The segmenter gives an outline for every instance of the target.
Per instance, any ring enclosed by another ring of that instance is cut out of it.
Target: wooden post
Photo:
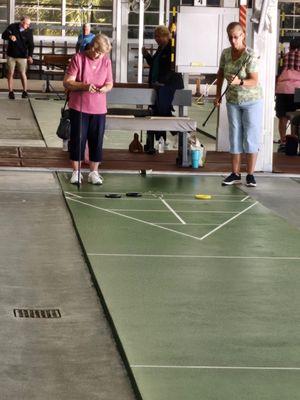
[[[200,78],[197,78],[196,81],[196,89],[195,96],[199,97],[200,95],[201,97],[201,92],[200,88],[201,82]]]
[[[247,0],[240,0],[239,13],[239,22],[243,29],[245,33],[247,32],[246,27],[247,29]]]

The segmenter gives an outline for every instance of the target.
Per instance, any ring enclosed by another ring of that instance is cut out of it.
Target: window
[[[7,8],[8,10],[7,4],[7,0],[0,0],[0,32],[3,32],[5,29],[7,25]]]
[[[154,31],[155,27],[159,24],[159,0],[151,0],[150,6],[145,10],[144,17],[144,39],[154,39]],[[128,38],[131,39],[137,39],[139,30],[139,13],[137,12],[130,11],[129,15]]]
[[[78,36],[81,29],[82,24],[88,22],[91,24],[92,32],[102,32],[112,36],[112,10],[113,0],[67,0],[63,2],[60,0],[16,0],[15,15],[15,21],[19,20],[24,15],[28,15],[31,19],[34,30],[34,35],[57,36]],[[1,1],[5,0],[0,0],[0,11],[1,9]],[[0,23],[1,21],[1,10],[0,12]]]
[[[90,23],[92,32],[97,33],[101,32],[106,34],[111,37],[112,35],[113,12],[112,8],[113,4],[112,0],[77,0],[73,1],[71,0],[67,0],[66,5],[66,36],[77,36],[80,30],[83,23]]]

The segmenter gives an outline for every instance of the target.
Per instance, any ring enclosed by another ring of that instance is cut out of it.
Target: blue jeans
[[[257,153],[259,150],[260,141],[262,129],[263,102],[261,99],[256,101],[246,102],[239,104],[227,103],[227,110],[229,126],[230,153],[234,154],[247,153]]]

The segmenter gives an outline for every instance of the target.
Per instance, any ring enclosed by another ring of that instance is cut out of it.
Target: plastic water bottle
[[[165,142],[164,144],[164,139],[162,136],[159,138],[158,145],[158,153],[164,153],[164,148]]]
[[[191,154],[192,168],[199,168],[200,151],[201,150],[196,149],[195,150],[191,150]]]

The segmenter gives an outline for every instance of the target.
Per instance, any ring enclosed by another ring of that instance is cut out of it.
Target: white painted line
[[[7,172],[5,171],[26,172],[41,172],[45,173],[54,172],[62,173],[65,172],[72,173],[72,168],[40,167],[0,167],[0,171]],[[194,176],[203,177],[208,176],[225,177],[228,172],[221,173],[205,172],[183,172],[153,171],[152,175],[156,177],[159,176],[172,176],[189,177]],[[300,174],[282,173],[264,173],[260,175],[259,174],[259,178],[272,178],[276,179],[281,178],[285,179],[294,178],[300,178]],[[114,175],[140,175],[139,170],[115,170],[101,169],[101,173],[105,174]],[[88,168],[83,168],[82,172],[86,173],[90,172]],[[229,194],[227,196],[235,196]]]
[[[163,197],[170,196],[177,196],[190,197],[194,197],[195,194],[193,193],[160,193],[142,192],[143,197],[144,196],[154,196],[152,197],[157,198],[160,196],[165,196]],[[243,198],[244,196],[243,194],[239,195],[233,194],[210,194],[214,197],[225,197]],[[95,192],[89,191],[84,191],[80,190],[80,193],[84,194],[97,195],[101,195],[102,193],[103,197],[107,192],[99,191]],[[77,193],[77,191],[69,191],[69,193]],[[113,192],[116,193],[125,194],[125,192]]]
[[[212,223],[214,224],[208,223],[185,223],[185,225],[190,226],[217,226],[220,224]],[[180,223],[166,223],[156,222],[152,222],[158,225],[175,225],[179,226],[182,224]]]
[[[167,254],[133,254],[119,253],[121,254],[115,253],[88,253],[88,256],[119,257],[126,257],[159,258],[182,258],[186,259],[188,258],[211,259],[241,259],[276,260],[300,260],[300,256],[298,257],[293,257],[271,256],[237,256],[215,255],[177,255],[171,254],[173,255]]]
[[[200,201],[196,199],[184,199],[168,198],[164,196],[164,200],[165,199],[171,202],[191,203],[200,204],[198,205],[216,202],[223,203],[239,203],[244,200],[236,200],[216,199],[204,200]],[[123,197],[118,200],[120,201],[133,201],[137,202],[150,201],[157,201],[162,197],[160,196],[155,197],[153,194],[151,198],[142,197],[138,198],[130,197]],[[102,196],[97,195],[93,196],[94,195],[88,196],[81,196],[81,198],[86,199],[101,200],[108,201],[108,199],[104,195]],[[73,192],[64,192],[72,195]],[[119,193],[122,194],[124,193]]]
[[[247,196],[240,201],[243,202],[250,198],[250,196]]]
[[[161,196],[159,198],[162,202],[174,215],[182,224],[186,225],[186,223],[177,213]]]
[[[156,224],[142,220],[129,216],[107,209],[92,205],[79,200],[75,199],[71,197],[66,197],[68,200],[93,208],[112,214],[117,215],[130,220],[154,227],[174,233],[178,235],[188,237],[200,241],[198,240],[202,240],[198,237],[191,235],[178,231],[162,226],[160,226]]]
[[[200,210],[181,210],[176,212],[185,213],[204,213],[223,214],[236,214],[239,212],[237,211],[218,211]],[[113,208],[108,210],[119,212],[119,211],[134,212],[151,212],[149,213],[155,212],[166,213],[170,212],[168,210],[156,209],[117,209]]]
[[[255,202],[245,209],[234,216],[223,223],[217,227],[200,238],[200,240],[203,240],[211,235],[229,223],[240,216],[244,213],[246,212],[257,204],[259,203],[257,202]]]
[[[65,191],[65,194],[72,196],[76,198],[82,198],[82,196],[78,196],[80,195],[73,193],[75,192],[69,192]]]
[[[131,365],[131,368],[157,369],[212,369],[217,370],[215,369],[222,370],[262,370],[295,371],[300,371],[300,367],[282,367],[260,366],[202,366],[198,365],[194,366],[184,365],[180,366],[170,365]]]

